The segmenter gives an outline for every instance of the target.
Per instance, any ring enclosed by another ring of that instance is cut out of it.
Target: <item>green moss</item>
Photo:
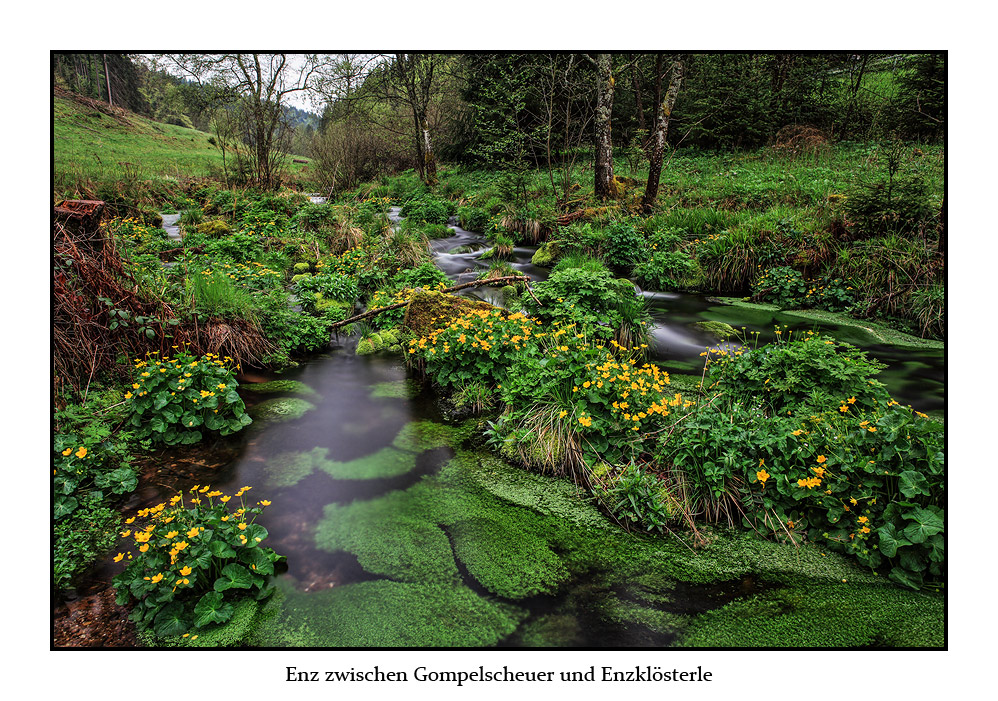
[[[422,291],[413,296],[407,308],[402,326],[419,336],[424,336],[440,325],[453,318],[472,309],[485,309],[490,310],[496,308],[488,303],[433,291]]]
[[[456,554],[470,573],[490,592],[509,599],[519,599],[541,593],[550,593],[556,590],[559,584],[569,578],[570,573],[544,539],[517,523],[478,518],[456,523],[451,530]]]
[[[328,449],[318,447],[308,452],[285,452],[268,459],[265,465],[269,485],[280,488],[293,486],[312,473],[318,463],[326,457]]]
[[[377,383],[372,386],[371,397],[376,398],[403,399],[411,399],[419,395],[421,387],[420,382],[410,379],[399,380]]]
[[[706,321],[702,322],[694,322],[691,326],[711,336],[719,341],[727,340],[733,336],[737,335],[737,331],[731,325],[724,322],[716,321]]]
[[[698,393],[702,379],[702,375],[693,375],[671,372],[669,374],[669,391],[672,393],[678,392],[685,395]]]
[[[836,584],[778,589],[730,603],[720,609],[703,614],[693,622],[681,640],[681,645],[697,647],[831,647],[886,646],[941,647],[944,643],[944,603],[942,597],[916,593],[890,585],[857,586],[853,584]]]
[[[242,388],[258,394],[296,394],[304,396],[314,397],[318,395],[315,390],[307,385],[301,382],[293,380],[276,380],[267,382],[241,384]]]
[[[820,310],[794,310],[782,312],[782,316],[790,318],[856,328],[864,332],[869,336],[870,342],[887,344],[899,347],[910,348],[934,349],[940,350],[945,348],[945,342],[937,340],[919,338],[891,328],[887,325],[870,320],[856,320],[844,314]]]
[[[689,621],[688,617],[653,608],[643,606],[634,602],[611,596],[601,600],[598,607],[598,619],[604,623],[621,625],[626,628],[636,625],[644,626],[652,632],[661,635],[676,635],[685,628]]]
[[[270,422],[276,423],[298,419],[307,412],[315,408],[313,404],[303,399],[288,397],[281,397],[267,400],[253,406],[247,410],[254,421],[259,423]]]
[[[539,247],[531,259],[532,264],[539,267],[550,267],[556,262],[559,252],[556,244],[549,242]]]
[[[219,238],[230,235],[231,231],[230,228],[226,222],[221,220],[216,219],[206,221],[196,226],[196,232],[214,238]]]
[[[418,452],[443,447],[455,445],[455,428],[430,421],[415,421],[404,426],[393,442],[393,446],[402,450]]]
[[[398,492],[383,498],[369,501],[359,501],[346,505],[327,505],[316,532],[316,544],[321,549],[333,552],[342,550],[353,553],[365,570],[401,581],[456,584],[460,579],[447,534],[431,520],[425,518],[417,502],[411,502]]]
[[[494,645],[513,632],[526,616],[526,612],[516,607],[482,598],[467,587],[448,585],[411,584],[384,580],[352,584],[313,594],[290,594],[286,603],[285,622],[307,620],[305,636],[310,647],[478,647]]]
[[[576,616],[569,614],[555,614],[543,616],[525,623],[517,632],[515,647],[570,647],[583,646],[585,642],[582,629]]]
[[[348,462],[341,462],[325,459],[326,449],[321,457],[316,460],[316,466],[335,479],[344,480],[362,480],[394,477],[408,472],[416,467],[416,454],[399,450],[389,447],[376,452]]]
[[[311,266],[308,262],[300,262],[293,265],[293,272],[297,275],[305,274],[310,272]]]

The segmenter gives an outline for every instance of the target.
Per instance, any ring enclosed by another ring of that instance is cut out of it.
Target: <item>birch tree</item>
[[[661,92],[664,75],[664,58],[662,54],[657,54],[656,61],[655,92],[656,116],[654,128],[647,151],[649,166],[649,173],[641,205],[643,211],[649,214],[657,197],[666,146],[670,119],[684,75],[684,65],[682,59],[677,59],[672,62],[670,81],[664,99]]]

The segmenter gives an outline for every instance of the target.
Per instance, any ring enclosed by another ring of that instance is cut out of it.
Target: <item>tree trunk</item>
[[[594,190],[597,200],[606,200],[616,197],[616,188],[614,184],[613,159],[613,150],[611,124],[613,101],[614,79],[612,73],[612,58],[610,54],[598,54],[596,58],[597,74],[597,93],[595,123],[595,147]]]
[[[667,140],[668,129],[671,115],[682,81],[684,73],[684,66],[682,60],[676,60],[673,64],[669,87],[664,100],[659,102],[655,128],[648,156],[649,160],[649,173],[641,205],[642,209],[645,213],[650,213],[657,197]],[[661,81],[662,75],[660,70],[656,80]]]
[[[106,54],[102,54],[103,63],[104,65],[105,79],[107,90],[108,102],[109,106],[113,106],[111,88],[110,84],[108,67],[106,58]]]
[[[431,186],[436,184],[437,180],[437,174],[435,160],[435,156],[432,148],[429,129],[424,119],[422,126],[423,144],[423,158],[425,166],[425,180],[426,184]]]

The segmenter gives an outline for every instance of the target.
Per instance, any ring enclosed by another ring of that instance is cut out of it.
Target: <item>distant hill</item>
[[[74,191],[79,183],[112,181],[135,178],[146,180],[209,176],[221,177],[222,157],[210,134],[190,128],[156,122],[129,111],[75,94],[57,87],[53,96],[54,162],[55,192],[59,194]],[[292,172],[302,171],[302,165],[292,163],[289,157],[289,166]]]

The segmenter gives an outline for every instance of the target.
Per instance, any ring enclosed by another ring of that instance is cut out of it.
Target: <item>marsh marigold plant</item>
[[[227,621],[235,612],[231,600],[240,593],[264,596],[271,591],[267,576],[274,574],[274,564],[284,558],[262,544],[269,532],[254,521],[271,502],[263,499],[253,504],[244,497],[251,487],[245,485],[232,496],[206,486],[195,485],[186,495],[179,493],[166,502],[144,509],[125,521],[125,529],[119,533],[123,543],[113,561],[126,563],[125,570],[113,578],[119,606],[134,602],[131,618],[142,628],[150,628],[160,637],[185,634],[189,630]]]
[[[236,390],[238,384],[233,371],[238,368],[230,357],[220,358],[212,353],[197,358],[183,350],[174,357],[160,357],[154,354],[134,361],[134,381],[124,395],[131,411],[130,423],[139,439],[148,438],[167,445],[196,443],[202,439],[202,428],[224,436],[239,430],[253,421],[245,412],[245,405]]]

